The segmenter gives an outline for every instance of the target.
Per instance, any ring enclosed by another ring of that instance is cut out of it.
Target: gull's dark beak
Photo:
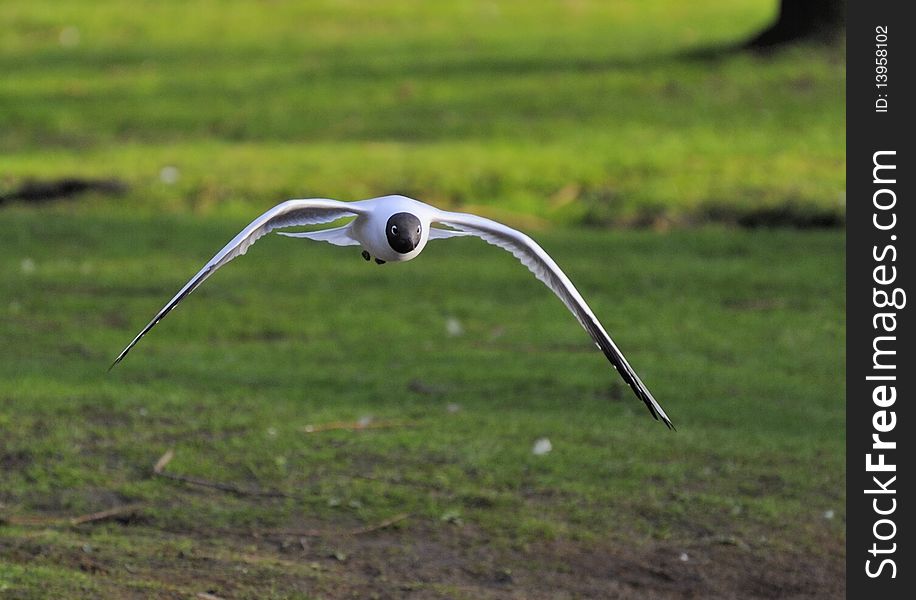
[[[402,254],[408,253],[412,251],[417,247],[419,240],[419,236],[415,234],[411,235],[402,235],[404,236],[399,235],[390,239],[390,244],[394,250]]]
[[[388,220],[386,227],[386,234],[390,247],[400,254],[406,254],[412,251],[419,245],[421,237],[422,229],[421,223],[417,217],[408,213],[397,213]]]
[[[420,237],[420,233],[418,229],[412,228],[409,232],[404,241],[405,247],[409,247],[408,252],[412,251],[419,245]]]

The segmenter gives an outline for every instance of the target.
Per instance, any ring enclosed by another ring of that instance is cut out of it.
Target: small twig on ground
[[[410,515],[409,513],[401,513],[372,525],[341,531],[331,531],[315,529],[299,530],[294,530],[278,529],[253,532],[257,535],[273,535],[290,536],[302,538],[313,537],[328,537],[342,534],[355,536],[362,535],[385,529],[395,524],[407,519]]]
[[[240,496],[273,497],[288,497],[288,495],[278,491],[249,489],[244,488],[231,484],[212,481],[200,478],[165,472],[165,468],[174,456],[174,451],[170,449],[160,457],[153,467],[152,471],[154,476],[160,477],[187,484],[215,489]]]
[[[145,505],[141,503],[133,503],[89,514],[74,517],[70,519],[70,524],[75,526],[87,523],[96,522],[118,517],[136,512]]]
[[[168,449],[158,460],[153,467],[154,474],[161,474],[169,463],[174,457],[174,449]]]
[[[309,424],[301,428],[301,431],[308,434],[337,430],[358,431],[372,429],[376,429],[400,427],[408,427],[412,424],[401,421],[391,420],[383,421],[365,421],[345,422],[339,421],[316,425]]]
[[[273,490],[261,490],[241,488],[233,484],[221,483],[193,477],[162,472],[163,473],[156,473],[157,476],[187,484],[215,489],[240,496],[271,497],[276,498],[284,498],[288,496],[282,492]]]
[[[50,526],[59,525],[67,521],[59,517],[49,517],[33,515],[18,516],[16,515],[10,515],[0,518],[0,524],[7,524],[21,526]]]
[[[401,513],[373,525],[355,529],[350,532],[351,535],[363,535],[387,528],[410,517],[409,513]]]
[[[299,529],[295,530],[283,529],[270,529],[266,530],[252,530],[252,535],[256,537],[276,535],[279,536],[290,536],[302,538],[329,536],[331,532],[315,529]]]
[[[74,526],[106,520],[134,513],[144,507],[145,503],[132,503],[89,514],[81,515],[69,518],[59,517],[51,517],[35,515],[27,515],[23,516],[11,515],[0,518],[0,524],[6,524],[24,526],[59,526],[67,524]]]
[[[221,597],[207,592],[197,592],[196,597],[200,600],[225,600]]]

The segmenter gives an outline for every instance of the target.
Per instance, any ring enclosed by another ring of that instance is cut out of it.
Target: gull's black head
[[[401,254],[406,254],[412,251],[419,245],[422,232],[422,226],[419,219],[411,213],[401,212],[390,217],[386,225],[386,233],[388,242],[392,249]]]

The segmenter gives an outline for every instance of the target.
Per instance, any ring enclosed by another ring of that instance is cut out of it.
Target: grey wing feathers
[[[592,338],[624,380],[645,404],[654,418],[662,420],[669,428],[674,429],[670,419],[609,336],[576,288],[551,257],[533,240],[527,235],[494,221],[473,215],[462,213],[440,212],[434,221],[474,234],[491,244],[509,251],[558,296]]]
[[[246,253],[249,247],[257,240],[275,229],[294,226],[310,225],[331,222],[341,218],[363,213],[364,209],[353,204],[327,199],[288,200],[272,208],[253,221],[227,244],[190,280],[179,291],[120,353],[109,369],[118,364],[146,333],[150,330],[189,294],[218,269],[235,258]]]

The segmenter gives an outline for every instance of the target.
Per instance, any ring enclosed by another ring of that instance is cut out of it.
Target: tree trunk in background
[[[798,41],[809,40],[829,42],[838,38],[844,30],[846,13],[846,0],[781,0],[777,22],[745,44],[749,48],[761,49]]]

